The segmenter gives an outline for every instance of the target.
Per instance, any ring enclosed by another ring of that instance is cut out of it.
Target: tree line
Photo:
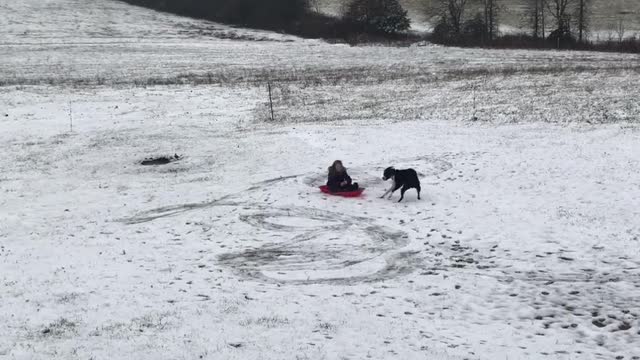
[[[595,41],[590,37],[593,8],[592,0],[526,0],[522,21],[525,29],[530,29],[525,33],[500,34],[499,27],[501,17],[506,9],[505,0],[427,0],[426,13],[435,23],[431,38],[435,42],[452,45],[527,48],[558,48],[609,51],[640,52],[640,40],[635,37],[625,37],[624,23],[621,19],[614,30],[616,36]]]
[[[478,42],[482,44],[491,44],[499,35],[498,27],[501,15],[505,7],[500,0],[432,0],[426,14],[437,18],[433,33],[435,40],[446,43],[465,42]],[[549,41],[560,46],[585,42],[589,30],[591,11],[590,0],[527,0],[524,20],[525,26],[531,29],[530,37],[536,40]],[[467,16],[467,12],[471,9],[476,11],[475,15]]]
[[[593,0],[527,0],[522,24],[530,30],[525,34],[501,34],[499,24],[506,9],[505,0],[423,0],[424,12],[434,25],[430,38],[434,42],[452,45],[506,47],[547,47],[640,52],[640,42],[636,39],[625,39],[623,23],[619,24],[617,42],[611,40],[594,44],[589,39]],[[387,39],[409,36],[410,20],[407,12],[398,0],[343,0],[343,10],[341,16],[331,16],[321,13],[320,0],[122,0],[130,3],[185,15],[238,25],[286,32],[306,37],[347,39],[364,35]]]

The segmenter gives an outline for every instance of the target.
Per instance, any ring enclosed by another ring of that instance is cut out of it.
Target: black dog
[[[393,167],[388,167],[390,168],[385,169],[383,175],[383,180],[385,181],[392,178],[393,183],[389,190],[383,195],[380,197],[383,198],[388,194],[390,199],[395,191],[401,188],[401,197],[398,202],[402,201],[404,197],[404,193],[409,189],[414,188],[417,190],[418,195],[418,199],[420,199],[420,195],[421,187],[416,171],[412,169],[397,170]]]

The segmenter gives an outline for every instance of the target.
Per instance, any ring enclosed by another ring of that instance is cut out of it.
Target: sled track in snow
[[[372,219],[347,216],[337,213],[302,207],[274,209],[257,205],[253,208],[258,212],[239,216],[241,220],[259,229],[296,235],[284,242],[267,244],[242,251],[220,255],[218,259],[221,265],[228,267],[241,276],[268,282],[299,284],[316,284],[320,283],[349,284],[384,280],[413,271],[419,261],[417,253],[402,250],[409,242],[409,236],[404,232],[381,226],[372,225]]]
[[[218,206],[241,206],[243,203],[227,201],[245,192],[256,190],[262,188],[263,186],[298,177],[302,175],[293,175],[291,176],[281,177],[270,179],[257,183],[242,191],[236,193],[228,194],[216,199],[210,201],[197,203],[191,203],[161,207],[142,212],[132,217],[120,220],[120,221],[130,225],[144,223],[167,217],[179,215],[191,211],[203,209]]]
[[[132,217],[124,219],[120,219],[120,221],[130,225],[148,222],[167,217],[179,215],[188,212],[221,205],[241,205],[241,203],[230,202],[230,200],[244,193],[261,189],[268,185],[273,185],[283,181],[304,177],[303,181],[306,185],[314,187],[323,182],[326,176],[322,175],[296,174],[298,175],[293,175],[269,179],[256,183],[244,190],[234,193],[228,194],[210,201],[198,203],[191,203],[161,207],[142,212]],[[394,161],[398,168],[405,167],[414,167],[418,172],[420,177],[434,176],[447,171],[453,167],[451,163],[439,157],[427,156],[422,156],[414,158],[401,159]],[[377,184],[382,183],[381,176],[383,171],[388,165],[382,166],[374,165],[380,176],[363,176],[362,180],[368,184]]]
[[[302,185],[315,187],[324,181],[325,175],[302,174],[270,179],[254,184],[243,191],[226,195],[211,201],[162,207],[143,212],[122,221],[127,224],[140,224],[193,211],[217,207],[243,207],[238,219],[262,232],[267,231],[287,240],[275,243],[269,243],[239,251],[219,255],[218,262],[240,276],[265,282],[299,284],[317,284],[321,283],[346,284],[381,281],[412,272],[423,262],[421,253],[417,251],[408,251],[409,237],[406,232],[375,224],[375,219],[348,215],[306,207],[295,206],[287,208],[247,202],[242,200],[242,195],[290,180],[301,179]],[[396,160],[397,167],[415,167],[422,177],[437,175],[452,168],[451,163],[436,157],[424,156],[415,158]],[[382,170],[388,166],[375,165],[374,170],[369,172],[361,171],[360,180],[369,185],[381,184]]]

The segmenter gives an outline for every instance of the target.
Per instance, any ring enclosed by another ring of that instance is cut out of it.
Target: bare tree
[[[532,32],[533,37],[536,39],[540,38],[545,39],[546,37],[545,16],[546,0],[528,0],[526,6],[527,6],[526,13],[526,21]]]
[[[546,6],[556,23],[556,30],[563,32],[570,33],[571,25],[571,18],[569,10],[570,10],[572,4],[580,0],[546,0]]]
[[[444,0],[447,4],[447,8],[450,20],[453,26],[457,33],[460,33],[462,26],[465,9],[468,2],[468,0]]]
[[[624,39],[626,30],[625,27],[624,20],[621,18],[620,18],[617,25],[616,29],[616,33],[618,40],[619,43],[622,43]]]
[[[576,13],[578,32],[578,39],[581,43],[586,38],[590,23],[590,8],[591,0],[577,0],[577,6]]]
[[[539,0],[540,2],[540,14],[541,28],[542,40],[546,39],[546,18],[545,13],[546,15],[545,8],[545,4],[547,0]]]
[[[450,26],[455,34],[460,34],[462,30],[462,26],[464,19],[464,15],[466,7],[470,0],[432,0],[426,9],[428,15],[432,17],[435,16],[439,17],[439,21],[445,23]]]
[[[486,36],[489,42],[493,41],[498,30],[498,19],[500,7],[497,0],[482,0],[482,2],[484,13],[484,20],[486,28]]]

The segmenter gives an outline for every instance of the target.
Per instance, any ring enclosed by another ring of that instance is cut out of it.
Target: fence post
[[[272,83],[268,82],[268,89],[270,106],[271,116],[271,120],[274,121],[275,121],[273,108],[272,95],[271,84]]]
[[[69,112],[70,128],[70,132],[73,132],[73,123],[72,106],[72,102],[69,102]]]

